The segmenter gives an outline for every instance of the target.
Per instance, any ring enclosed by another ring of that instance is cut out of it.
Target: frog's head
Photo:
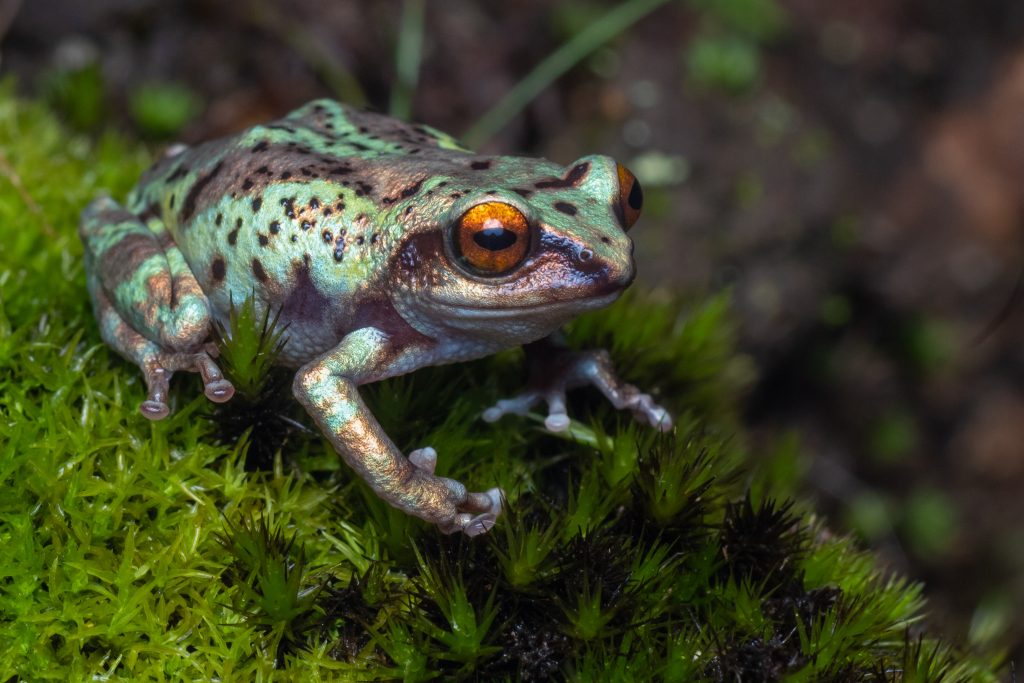
[[[541,336],[579,313],[609,304],[634,280],[633,244],[626,234],[639,217],[642,201],[641,185],[627,168],[604,156],[587,156],[564,168],[546,161],[505,157],[466,157],[474,173],[461,175],[454,185],[480,187],[449,195],[453,200],[427,219],[430,230],[417,230],[398,252],[396,265],[405,275],[399,277],[419,312],[451,328],[507,335],[508,341]]]

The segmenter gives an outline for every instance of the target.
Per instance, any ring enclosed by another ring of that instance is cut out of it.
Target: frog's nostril
[[[593,257],[593,252],[589,249],[583,249],[579,251],[578,256],[579,259],[584,262],[590,261]]]

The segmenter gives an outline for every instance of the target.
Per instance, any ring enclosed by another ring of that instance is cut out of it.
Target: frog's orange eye
[[[507,273],[523,262],[528,252],[530,237],[529,225],[524,215],[512,205],[496,201],[492,201],[476,205],[464,213],[457,221],[454,243],[459,259],[478,275],[495,276]]]
[[[619,195],[618,199],[620,215],[626,232],[636,223],[640,215],[643,203],[643,193],[640,183],[636,178],[627,168],[620,164],[616,164],[619,183]]]

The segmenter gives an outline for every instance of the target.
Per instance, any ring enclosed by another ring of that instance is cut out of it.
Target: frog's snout
[[[618,259],[614,261],[609,261],[605,267],[605,277],[608,283],[609,288],[618,290],[622,290],[631,285],[636,276],[636,266],[631,252],[622,259]]]
[[[632,243],[626,252],[607,255],[601,255],[588,248],[581,248],[577,253],[577,267],[579,271],[594,279],[599,295],[608,294],[625,289],[632,283],[636,276],[636,269],[632,251]]]

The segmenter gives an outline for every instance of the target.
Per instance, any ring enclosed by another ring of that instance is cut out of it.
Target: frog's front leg
[[[492,527],[501,508],[501,491],[495,488],[483,493],[469,493],[464,485],[454,480],[435,476],[436,453],[430,448],[413,451],[407,459],[391,441],[361,399],[357,386],[405,372],[421,348],[399,348],[386,333],[374,328],[362,328],[347,335],[337,347],[301,368],[296,375],[293,388],[295,394],[345,461],[382,498],[395,507],[437,525],[445,533],[462,531],[471,537],[485,532]]]
[[[99,198],[83,211],[79,232],[84,246],[88,287],[104,341],[142,369],[148,389],[147,400],[140,405],[140,411],[150,419],[161,419],[168,414],[167,397],[169,381],[175,371],[187,370],[201,373],[208,399],[222,403],[232,397],[234,389],[213,360],[217,354],[215,345],[209,342],[211,320],[206,297],[177,247],[163,225],[156,218],[146,223],[108,198]]]
[[[662,431],[669,431],[672,427],[672,418],[664,408],[655,403],[649,394],[643,393],[636,387],[621,380],[616,374],[608,352],[604,350],[593,350],[574,352],[566,348],[559,337],[554,335],[524,346],[530,368],[528,390],[510,399],[501,400],[483,412],[483,419],[491,423],[507,414],[525,415],[538,402],[545,401],[548,406],[548,415],[545,421],[546,428],[553,432],[563,431],[569,427],[570,422],[566,409],[566,390],[591,384],[598,388],[616,409],[632,411],[637,419]]]

